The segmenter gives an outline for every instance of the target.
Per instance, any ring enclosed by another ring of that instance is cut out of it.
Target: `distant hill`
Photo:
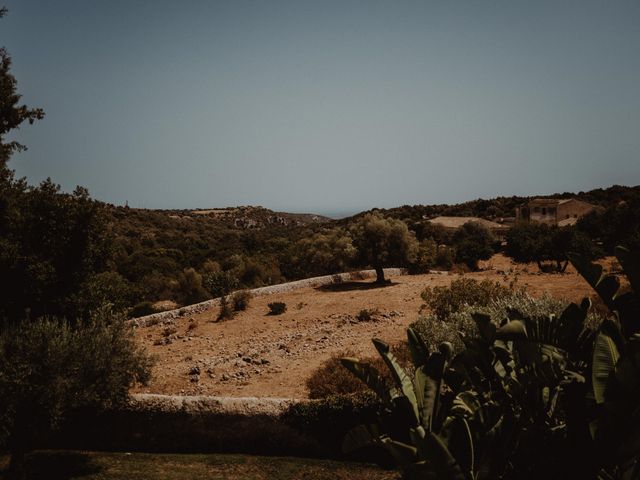
[[[640,199],[640,186],[625,186],[615,185],[604,189],[600,188],[584,192],[573,193],[567,192],[547,195],[497,197],[490,199],[479,199],[452,205],[444,204],[422,205],[408,205],[387,209],[375,209],[389,216],[409,222],[415,222],[439,216],[473,216],[495,221],[504,218],[515,217],[515,208],[534,198],[574,198],[607,208],[622,202],[628,202],[634,199]],[[340,220],[340,224],[347,224],[373,209]]]

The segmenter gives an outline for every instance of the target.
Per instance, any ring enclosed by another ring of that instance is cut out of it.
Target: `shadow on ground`
[[[394,282],[388,281],[384,283],[370,282],[355,282],[347,282],[331,284],[320,286],[315,289],[319,291],[332,292],[337,292],[359,290],[366,290],[390,287],[399,284],[398,282]]]
[[[71,452],[51,451],[53,452],[36,452],[27,456],[26,475],[26,479],[68,480],[77,479],[100,472],[101,468],[93,463],[89,455],[81,453]],[[8,471],[0,471],[0,479],[8,478]]]

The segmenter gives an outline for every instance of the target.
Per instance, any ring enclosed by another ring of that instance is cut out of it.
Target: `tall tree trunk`
[[[376,275],[376,283],[381,284],[387,283],[384,277],[384,271],[382,267],[383,266],[377,266],[375,267]]]

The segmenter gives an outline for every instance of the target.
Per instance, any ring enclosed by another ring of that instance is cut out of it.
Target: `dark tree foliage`
[[[0,305],[0,317],[11,320],[19,320],[28,315],[35,317],[46,315],[54,315],[72,319],[85,318],[104,298],[89,298],[91,290],[87,288],[94,275],[106,269],[110,251],[110,245],[102,205],[90,198],[86,189],[78,188],[71,194],[62,193],[59,186],[47,180],[36,187],[28,187],[21,183],[14,183],[7,214],[0,218],[0,228],[3,233],[0,243],[0,276],[9,280],[2,289]]]
[[[584,232],[592,239],[601,243],[607,254],[612,254],[616,245],[621,245],[633,250],[640,250],[640,191],[637,194],[608,207],[604,212],[593,212],[579,220],[577,227],[580,231]]]
[[[11,172],[7,170],[6,165],[12,153],[19,151],[26,150],[25,146],[15,141],[7,141],[6,137],[8,133],[19,128],[22,123],[26,121],[32,123],[36,120],[44,118],[44,114],[43,110],[38,108],[30,108],[24,105],[20,104],[21,95],[17,94],[17,83],[15,78],[10,72],[12,62],[11,58],[4,47],[0,47],[0,170],[2,173],[1,178],[3,182],[9,180],[12,176]],[[6,8],[0,7],[0,19],[7,13]]]
[[[406,224],[401,221],[384,217],[377,212],[363,216],[352,228],[351,231],[361,264],[367,264],[373,266],[376,271],[377,283],[385,283],[383,268],[393,266],[403,267],[408,266],[415,261],[418,249],[418,243],[413,233],[409,231]]]
[[[6,136],[26,121],[30,123],[44,116],[44,111],[21,105],[16,80],[10,72],[11,58],[4,48],[0,48],[0,276],[3,280],[3,287],[0,291],[0,320],[21,320],[28,314],[35,317],[47,314],[59,315],[72,319],[87,315],[89,310],[96,306],[90,298],[80,293],[92,275],[105,269],[109,251],[102,206],[90,198],[86,189],[79,187],[71,194],[62,193],[59,186],[48,180],[35,187],[27,186],[25,179],[14,179],[14,173],[7,165],[12,154],[27,148],[15,141],[8,141]],[[6,9],[0,9],[0,17],[6,13]]]
[[[541,270],[548,269],[564,272],[567,266],[569,253],[576,253],[587,259],[594,259],[602,256],[601,250],[581,231],[574,227],[559,227],[536,223],[523,223],[513,227],[507,234],[506,254],[518,262],[526,263],[536,262]],[[551,266],[545,262],[550,262]]]
[[[125,403],[131,386],[136,382],[145,382],[149,379],[151,362],[142,349],[136,345],[132,329],[120,318],[108,310],[100,310],[86,323],[74,326],[67,322],[49,318],[43,318],[29,322],[0,324],[0,448],[5,448],[11,453],[10,478],[23,478],[24,455],[43,442],[61,423],[68,414],[79,408],[104,409]]]
[[[488,260],[495,252],[496,238],[489,229],[476,222],[467,222],[453,234],[452,242],[455,249],[455,254],[456,262],[465,264],[472,270],[477,270],[479,260]]]

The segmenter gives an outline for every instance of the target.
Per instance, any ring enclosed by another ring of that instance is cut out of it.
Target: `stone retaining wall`
[[[280,294],[294,290],[307,287],[316,287],[347,282],[348,281],[361,280],[374,277],[376,276],[375,270],[363,270],[365,271],[352,272],[323,276],[310,278],[281,284],[262,287],[251,290],[250,291],[253,296],[260,296],[276,294]],[[143,327],[150,323],[157,323],[166,320],[199,313],[219,306],[221,298],[217,298],[172,310],[157,313],[130,320],[136,327]],[[383,270],[387,277],[407,274],[407,270],[402,268],[387,268]]]
[[[290,455],[323,458],[343,458],[341,447],[345,434],[357,424],[374,422],[378,406],[372,397],[339,397],[329,400],[299,400],[275,398],[231,398],[227,397],[147,395],[133,395],[127,407],[99,414],[79,413],[69,419],[48,447],[112,451],[179,452],[196,453],[219,452],[278,455]],[[373,461],[381,453],[363,452],[349,459]]]

